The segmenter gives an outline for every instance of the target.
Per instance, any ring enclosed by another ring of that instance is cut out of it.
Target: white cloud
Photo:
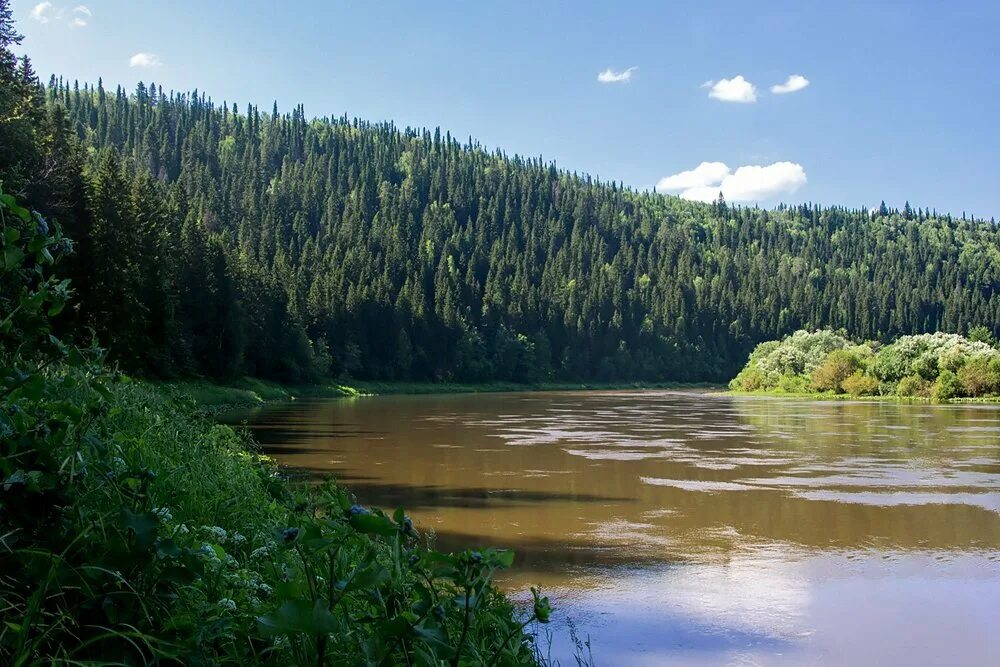
[[[721,162],[703,162],[693,169],[681,172],[677,174],[660,179],[656,186],[658,190],[671,191],[681,191],[720,183],[730,172],[728,166]]]
[[[31,10],[30,16],[41,23],[48,23],[52,21],[67,24],[70,29],[85,27],[94,13],[85,5],[77,5],[70,10],[64,7],[56,7],[49,0],[38,4]]]
[[[741,166],[733,172],[722,162],[703,162],[694,169],[663,178],[657,185],[658,190],[677,192],[684,199],[707,202],[715,201],[721,191],[727,201],[755,201],[771,199],[780,195],[792,194],[808,181],[802,165],[784,161],[764,166],[756,165]]]
[[[53,13],[53,6],[51,2],[46,1],[38,4],[30,11],[30,17],[42,23],[48,23]]]
[[[785,83],[773,85],[770,90],[775,94],[785,94],[801,90],[809,85],[810,81],[802,75],[796,74],[789,76]]]
[[[718,81],[708,81],[702,84],[702,88],[710,88],[709,97],[727,102],[748,103],[757,102],[757,88],[740,74],[730,79],[722,79]]]
[[[140,52],[135,54],[130,58],[129,63],[130,67],[137,68],[152,68],[161,66],[162,62],[157,54],[146,52]]]
[[[602,83],[627,83],[631,81],[634,72],[638,70],[638,67],[634,66],[621,71],[616,71],[610,68],[598,73],[597,80]]]

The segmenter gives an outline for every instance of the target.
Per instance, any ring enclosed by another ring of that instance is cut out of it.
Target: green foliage
[[[491,549],[445,554],[429,550],[401,508],[391,516],[357,505],[345,490],[331,483],[296,488],[289,485],[270,462],[247,451],[251,443],[229,428],[200,420],[193,401],[104,371],[100,349],[82,350],[55,337],[52,320],[67,304],[69,285],[48,275],[68,246],[56,228],[0,191],[0,297],[5,315],[0,325],[0,469],[3,493],[0,509],[0,595],[4,617],[0,633],[0,662],[7,664],[354,664],[535,664],[537,656],[526,628],[549,620],[549,602],[536,592],[533,609],[522,619],[491,583],[494,573],[513,564],[513,552]]]
[[[840,393],[844,392],[853,393],[844,385],[845,381],[856,373],[861,365],[857,356],[851,352],[844,349],[838,349],[830,352],[818,367],[814,369],[811,375],[811,386],[815,391]]]
[[[929,397],[930,391],[930,386],[928,382],[918,375],[910,375],[902,378],[897,385],[896,394],[901,397]]]
[[[932,400],[936,402],[944,402],[962,395],[964,388],[961,382],[956,374],[949,370],[942,370],[931,387],[930,395]]]
[[[980,325],[970,329],[967,338],[973,342],[980,342],[995,347],[997,344],[997,340],[992,331],[988,327]]]
[[[729,384],[733,391],[775,391],[785,393],[821,392],[846,393],[855,396],[895,395],[901,397],[929,397],[936,401],[945,401],[960,397],[991,397],[1000,394],[1000,352],[983,341],[974,341],[955,334],[939,333],[904,336],[883,347],[873,343],[855,344],[840,336],[827,331],[811,333],[800,331],[780,341],[761,343],[750,356],[747,364]]]
[[[964,389],[965,394],[972,397],[978,397],[1000,393],[1000,355],[978,354],[967,359],[958,371],[957,375]]]
[[[849,376],[843,379],[840,384],[842,391],[855,397],[864,396],[871,396],[879,394],[879,381],[875,378],[861,371],[856,371]]]

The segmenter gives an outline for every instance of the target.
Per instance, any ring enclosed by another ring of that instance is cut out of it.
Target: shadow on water
[[[629,502],[630,498],[581,493],[548,492],[539,490],[502,489],[478,487],[457,488],[433,486],[385,484],[372,482],[376,477],[348,474],[334,476],[337,480],[346,484],[351,492],[364,504],[389,509],[400,507],[415,511],[440,508],[483,509],[502,507],[523,507],[554,502],[590,503],[614,503]],[[318,471],[295,467],[289,468],[294,476],[318,481],[330,475],[329,471]]]

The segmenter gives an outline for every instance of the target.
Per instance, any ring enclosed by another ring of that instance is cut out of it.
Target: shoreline
[[[929,397],[919,396],[876,395],[864,396],[854,396],[849,394],[788,392],[768,390],[751,392],[735,390],[727,390],[714,394],[721,396],[744,397],[760,397],[828,401],[883,402],[903,404],[950,405],[974,405],[979,404],[983,405],[1000,404],[1000,396],[972,397],[958,397],[937,402]]]
[[[725,386],[717,383],[652,382],[550,382],[531,384],[508,382],[473,383],[389,381],[361,381],[289,384],[255,378],[245,377],[228,382],[216,382],[204,379],[168,381],[151,381],[153,385],[190,396],[202,411],[213,414],[231,410],[258,407],[277,402],[310,399],[353,398],[396,395],[441,395],[522,392],[645,390],[718,390]]]

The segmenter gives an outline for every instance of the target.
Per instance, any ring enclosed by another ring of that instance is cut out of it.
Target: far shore
[[[156,384],[190,395],[203,410],[214,413],[235,409],[256,407],[271,403],[307,399],[323,399],[394,395],[462,394],[539,391],[685,390],[701,390],[720,394],[725,386],[717,383],[651,382],[555,382],[533,383],[497,382],[475,383],[432,382],[358,381],[351,380],[298,384],[288,384],[248,377],[243,377],[227,382],[218,382],[202,379],[161,382]]]

